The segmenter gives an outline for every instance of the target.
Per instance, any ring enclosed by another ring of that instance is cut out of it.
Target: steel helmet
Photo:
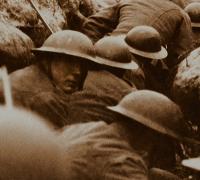
[[[137,69],[138,67],[138,65],[133,61],[133,57],[131,53],[130,53],[126,44],[124,41],[124,40],[123,36],[108,36],[101,39],[95,43],[96,57],[96,62],[102,64],[118,68],[127,69]]]
[[[137,26],[131,29],[127,34],[125,38],[125,41],[127,44],[131,53],[142,56],[147,58],[154,59],[162,59],[166,58],[168,54],[166,50],[161,44],[161,38],[159,33],[157,30],[150,26],[142,25],[144,26]]]
[[[0,179],[8,179],[6,180],[16,179],[25,180],[30,178],[34,180],[43,179],[63,179],[65,166],[60,167],[60,162],[63,158],[63,155],[60,154],[62,148],[57,139],[52,127],[46,123],[43,119],[36,115],[32,113],[27,111],[14,108],[12,109],[4,107],[0,107],[0,139],[1,137],[0,144],[1,145],[0,152]]]
[[[148,90],[139,90],[131,93],[125,96],[117,105],[112,107],[107,108],[125,116],[141,124],[161,133],[183,141],[194,143],[200,143],[200,142],[194,140],[186,136],[188,130],[184,121],[182,112],[178,106],[166,96],[157,92]]]
[[[185,9],[185,11],[189,16],[191,20],[191,23],[192,27],[200,27],[200,2],[194,2],[189,4],[185,7],[184,11]]]
[[[63,54],[70,55],[83,58],[83,59],[87,59],[93,61],[95,61],[95,52],[93,44],[91,40],[85,35],[84,34],[77,31],[67,30],[62,30],[64,31],[59,31],[49,36],[42,46],[43,47],[33,49],[34,52],[47,52]]]

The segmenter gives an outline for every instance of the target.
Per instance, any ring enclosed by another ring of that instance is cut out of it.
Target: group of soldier
[[[173,100],[171,89],[178,65],[197,45],[194,41],[194,23],[190,15],[195,15],[198,3],[191,4],[184,10],[173,1],[165,0],[121,0],[89,17],[81,17],[78,10],[70,13],[71,19],[79,19],[79,30],[73,28],[56,32],[52,34],[46,39],[41,47],[31,49],[33,56],[32,64],[17,70],[9,74],[14,107],[10,108],[2,105],[0,109],[0,133],[1,137],[0,160],[0,179],[82,179],[86,180],[93,179],[117,180],[134,179],[181,179],[174,172],[177,154],[183,157],[182,149],[184,144],[200,144],[200,142],[192,136],[180,107]],[[4,103],[5,98],[1,92],[0,102]]]

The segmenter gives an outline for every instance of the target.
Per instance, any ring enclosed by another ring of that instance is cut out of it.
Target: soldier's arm
[[[173,61],[170,62],[173,64],[169,64],[169,67],[172,66],[176,65],[182,61],[187,53],[187,52],[192,50],[193,48],[192,30],[191,26],[191,22],[188,15],[184,12],[181,10],[182,15],[181,18],[181,19],[177,25],[177,31],[175,35],[175,38],[173,44],[173,49],[171,49],[173,53],[172,55]]]
[[[108,33],[112,32],[115,28],[117,26],[118,20],[119,8],[119,4],[116,4],[116,5],[103,9],[94,15],[93,15],[86,19],[82,26],[81,31],[92,39],[93,43],[97,41]]]

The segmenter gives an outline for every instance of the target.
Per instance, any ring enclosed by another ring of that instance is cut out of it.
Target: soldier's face
[[[71,56],[62,55],[54,58],[53,59],[51,62],[51,74],[54,81],[65,93],[72,93],[79,90],[82,79],[83,73],[83,67],[82,62],[79,58]]]

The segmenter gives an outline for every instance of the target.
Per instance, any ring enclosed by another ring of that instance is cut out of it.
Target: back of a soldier
[[[115,29],[111,34],[114,35],[119,34],[126,33],[134,27],[140,25],[147,25],[152,26],[158,30],[161,35],[164,44],[166,44],[169,39],[172,39],[175,30],[178,23],[182,21],[182,10],[175,4],[167,0],[143,0],[145,1],[137,0],[122,0],[119,4],[120,13],[118,26]]]
[[[102,70],[100,71],[89,71],[86,79],[84,85],[83,90],[87,90],[89,92],[95,93],[98,95],[102,95],[111,97],[117,102],[125,95],[131,91],[132,89],[132,87],[125,81],[119,78],[115,75],[107,71]]]
[[[106,109],[106,106],[116,105],[119,101],[124,96],[133,90],[137,90],[135,89],[134,89],[127,83],[124,80],[120,79],[114,75],[107,71],[89,71],[89,72],[85,81],[84,86],[82,91],[76,92],[71,95],[68,104],[68,122],[72,123],[79,122],[95,121],[99,121],[99,120],[112,122],[114,119],[115,115],[116,114]],[[77,118],[80,117],[82,118]]]
[[[65,154],[63,158],[66,163],[66,169],[67,179],[79,179],[81,180],[90,179],[103,180],[101,179],[110,180],[140,179],[146,180],[148,175],[146,166],[144,162],[140,156],[132,149],[130,145],[122,135],[121,131],[125,130],[118,124],[107,124],[101,121],[102,122],[91,122],[78,124],[67,127],[60,136],[60,137],[65,145]]]
[[[169,67],[170,68],[179,63],[178,58],[184,54],[190,48],[192,48],[192,34],[191,23],[189,18],[187,14],[176,4],[168,0],[122,0],[117,4],[112,7],[100,11],[94,15],[89,17],[87,21],[84,23],[82,28],[84,33],[90,37],[94,41],[96,41],[107,34],[113,36],[117,35],[126,34],[134,27],[141,25],[146,25],[154,27],[160,34],[161,36],[162,45],[167,45],[168,55],[166,62]]]

